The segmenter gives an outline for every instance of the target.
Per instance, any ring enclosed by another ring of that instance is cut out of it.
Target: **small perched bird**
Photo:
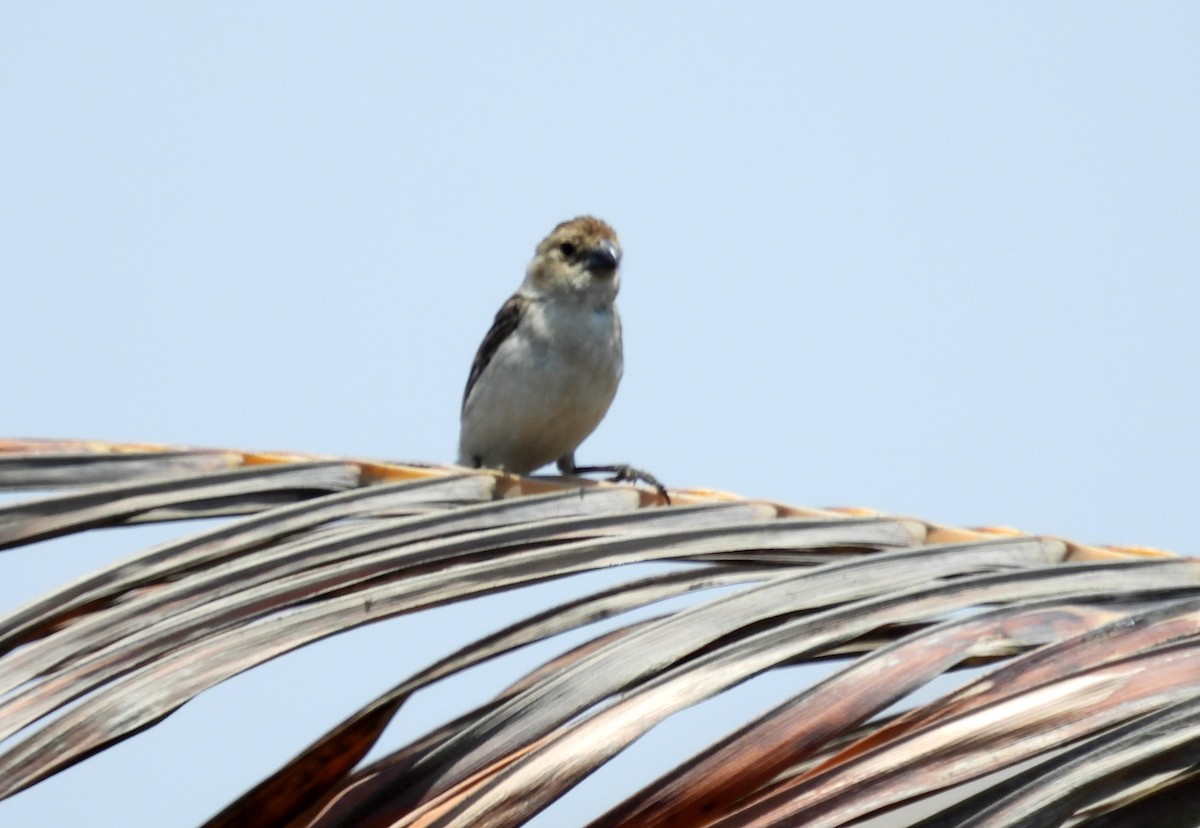
[[[502,306],[474,359],[463,397],[458,463],[465,466],[498,468],[513,474],[526,474],[553,461],[562,474],[609,472],[618,480],[643,480],[666,492],[652,476],[624,464],[581,467],[575,464],[574,451],[601,421],[613,400],[623,371],[621,325],[615,302],[619,286],[620,242],[614,230],[598,218],[583,216],[561,223],[539,244],[519,290]]]

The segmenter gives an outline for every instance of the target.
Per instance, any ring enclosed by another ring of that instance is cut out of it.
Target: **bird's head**
[[[538,245],[535,255],[527,268],[526,286],[539,294],[579,298],[584,301],[594,300],[611,302],[616,295],[619,285],[618,271],[622,252],[616,232],[605,221],[589,216],[582,216],[561,223]]]

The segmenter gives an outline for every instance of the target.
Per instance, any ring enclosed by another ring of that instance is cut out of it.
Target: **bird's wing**
[[[462,405],[463,411],[474,386],[496,353],[500,346],[516,329],[529,300],[517,293],[506,301],[496,315],[492,325],[479,348],[473,362],[464,392]]]

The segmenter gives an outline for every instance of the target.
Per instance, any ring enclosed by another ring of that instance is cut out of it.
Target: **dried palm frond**
[[[503,629],[480,629],[476,641],[401,682],[344,720],[209,821],[207,826],[520,826],[668,716],[776,668],[840,657],[837,669],[772,710],[747,713],[748,723],[590,823],[593,827],[843,825],[985,779],[923,821],[922,826],[1116,824],[1130,812],[1196,816],[1171,802],[1194,789],[1200,742],[1200,573],[1197,562],[1148,549],[1102,548],[1004,530],[967,530],[857,510],[803,509],[700,491],[673,491],[670,508],[652,491],[581,481],[512,478],[482,471],[307,456],[66,441],[4,440],[0,442],[0,490],[49,491],[0,506],[0,550],[86,530],[199,517],[227,520],[119,561],[5,613],[0,620],[0,797],[11,796],[158,722],[207,688],[305,644],[386,618],[600,569],[655,562],[670,568],[588,593]],[[408,697],[470,667],[570,630],[719,586],[709,597],[620,625],[553,659],[491,699],[369,765],[362,760]],[[951,670],[981,664],[988,670],[959,688],[893,716],[891,706]]]

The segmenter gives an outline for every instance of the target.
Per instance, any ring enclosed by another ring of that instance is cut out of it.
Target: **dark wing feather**
[[[465,410],[466,403],[475,384],[488,365],[500,346],[516,329],[528,300],[517,293],[506,301],[496,315],[491,328],[485,337],[474,359],[464,392],[461,409]]]

